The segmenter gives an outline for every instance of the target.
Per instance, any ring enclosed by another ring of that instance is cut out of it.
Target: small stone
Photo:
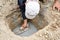
[[[45,37],[47,38],[49,36],[46,35]]]
[[[42,36],[42,34],[39,35]]]

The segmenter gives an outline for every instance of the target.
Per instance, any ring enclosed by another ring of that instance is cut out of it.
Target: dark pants
[[[38,0],[43,3],[45,2],[42,0]]]
[[[22,16],[24,20],[27,19],[25,15],[25,4],[26,0],[18,0],[18,4],[21,10]]]

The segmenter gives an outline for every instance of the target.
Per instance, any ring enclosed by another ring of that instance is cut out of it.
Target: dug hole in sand
[[[17,10],[13,8],[16,7],[17,4],[17,0],[9,0],[7,1],[7,0],[0,0],[0,5],[2,6],[0,8],[1,10],[0,10],[0,40],[60,40],[60,12],[53,11],[50,6],[49,7],[48,6],[46,7],[46,5],[42,5],[43,6],[42,12],[40,12],[40,14],[36,17],[36,19],[32,20],[30,22],[32,22],[30,23],[32,25],[30,27],[34,29],[33,31],[31,31],[31,29],[27,31],[20,35],[15,34],[12,30],[14,30],[16,28],[18,29],[20,26],[17,25],[21,25],[20,23],[21,23],[21,19],[22,17],[21,17],[20,13],[21,14],[20,11]],[[29,35],[27,35],[26,33],[31,32],[31,34],[29,33]],[[34,33],[32,34],[32,32]],[[48,4],[49,4],[49,3]],[[41,15],[40,14],[41,14]],[[31,23],[32,23],[32,24]],[[34,32],[33,31],[34,31]],[[25,34],[24,33],[25,33]],[[24,34],[24,35],[23,34]]]

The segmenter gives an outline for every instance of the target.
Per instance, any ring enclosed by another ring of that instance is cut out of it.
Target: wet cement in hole
[[[20,32],[19,29],[21,26],[20,25],[13,30],[13,31],[16,35],[23,36],[28,36],[32,35],[32,34],[37,32],[38,31],[36,27],[31,23],[29,21],[28,25],[29,23],[29,29],[22,33],[18,33]]]

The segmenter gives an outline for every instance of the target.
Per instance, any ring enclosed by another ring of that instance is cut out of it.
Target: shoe
[[[22,33],[28,30],[29,28],[27,24],[27,27],[23,28],[24,27],[20,27],[20,32]]]

